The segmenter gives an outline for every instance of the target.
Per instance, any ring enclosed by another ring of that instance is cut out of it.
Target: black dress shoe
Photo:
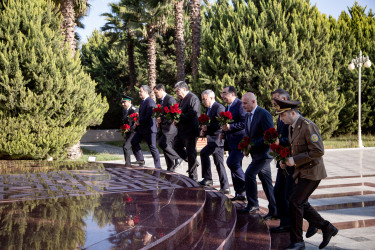
[[[259,211],[259,207],[255,207],[255,206],[253,207],[246,207],[241,210],[238,211],[241,213],[248,213],[252,214],[257,212]]]
[[[230,189],[220,189],[220,192],[224,194],[230,194]]]
[[[321,249],[327,246],[333,236],[334,236],[338,233],[338,229],[330,223],[326,226],[326,227],[322,229],[323,236],[323,240],[321,244],[319,245],[319,249]]]
[[[314,227],[311,225],[309,225],[308,230],[306,232],[306,238],[310,238],[311,237],[317,233],[318,229]]]
[[[290,226],[277,226],[279,227],[271,228],[270,231],[272,233],[277,233],[290,232]]]
[[[145,161],[143,160],[138,160],[134,162],[130,162],[133,164],[144,165],[145,163]]]
[[[203,179],[202,181],[198,182],[200,185],[205,186],[212,186],[213,185],[213,181],[208,179]]]
[[[277,220],[278,219],[277,215],[272,214],[268,213],[267,215],[263,216],[263,220]]]
[[[236,194],[235,197],[231,198],[231,201],[246,201],[246,195],[242,194]]]
[[[304,241],[300,242],[295,242],[289,243],[291,244],[287,247],[283,249],[285,250],[301,250],[305,249],[305,245]]]

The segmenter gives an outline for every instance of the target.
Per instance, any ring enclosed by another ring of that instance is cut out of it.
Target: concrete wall
[[[106,130],[87,130],[87,131],[83,136],[81,139],[81,142],[96,142],[115,141],[120,141],[124,140],[121,134],[118,129],[110,129]]]

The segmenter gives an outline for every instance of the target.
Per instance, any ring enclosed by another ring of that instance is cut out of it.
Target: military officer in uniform
[[[322,156],[324,155],[324,147],[319,129],[316,124],[300,115],[297,108],[302,102],[287,100],[281,100],[275,99],[276,103],[278,104],[277,111],[280,115],[280,119],[286,124],[289,124],[289,139],[291,146],[291,157],[288,158],[285,164],[280,163],[280,167],[284,169],[288,166],[294,166],[295,170],[293,176],[295,180],[295,186],[290,198],[289,209],[291,222],[290,233],[290,245],[285,249],[304,249],[305,245],[302,233],[302,227],[304,218],[314,227],[322,230],[323,236],[323,240],[319,246],[319,250],[328,245],[330,239],[338,233],[338,229],[328,221],[323,219],[317,211],[312,207],[308,201],[309,197],[318,186],[321,180],[327,177],[325,168]]]
[[[131,151],[131,139],[133,138],[134,134],[134,121],[131,119],[129,119],[129,115],[133,114],[138,112],[138,108],[137,108],[133,105],[132,104],[132,100],[133,98],[129,96],[123,95],[121,99],[121,102],[124,109],[123,110],[123,124],[127,124],[131,127],[130,131],[126,132],[124,136],[125,141],[123,145],[123,149],[126,167],[131,165],[130,153]]]

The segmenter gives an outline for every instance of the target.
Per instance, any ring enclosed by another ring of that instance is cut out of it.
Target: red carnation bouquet
[[[265,131],[264,136],[264,142],[265,144],[270,145],[276,142],[278,138],[278,134],[275,128],[273,127],[271,127],[271,128]]]
[[[286,161],[290,154],[291,153],[289,148],[288,147],[284,147],[280,145],[278,145],[274,143],[273,142],[270,146],[270,148],[272,151],[270,153],[271,157],[272,155],[276,161],[281,161],[284,165],[286,162]]]
[[[127,133],[129,130],[130,132],[130,126],[127,124],[123,124],[125,125],[122,125],[120,129],[121,129],[121,133],[123,137],[124,136],[126,132]]]
[[[231,122],[233,122],[233,120],[231,119],[233,119],[232,115],[230,111],[225,111],[227,112],[220,112],[219,117],[217,117],[217,119],[219,122],[220,126],[223,126]]]
[[[172,106],[168,108],[169,107],[164,107],[165,116],[168,120],[177,122],[178,123],[180,119],[180,116],[182,112],[179,108],[178,102]]]
[[[201,126],[205,125],[209,125],[210,121],[210,120],[209,116],[203,113],[199,116],[198,121]]]
[[[251,148],[254,144],[251,142],[250,137],[246,136],[245,135],[241,141],[238,146],[238,150],[239,148],[243,153],[246,156],[248,156]]]
[[[129,117],[130,118],[135,122],[139,121],[138,120],[139,114],[137,113],[132,113],[134,114],[130,114]]]
[[[161,105],[159,104],[157,104],[157,107],[153,108],[153,112],[152,117],[157,118],[159,118],[162,114],[163,111]]]

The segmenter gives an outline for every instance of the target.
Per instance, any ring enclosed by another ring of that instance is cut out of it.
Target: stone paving
[[[328,178],[324,179],[318,188],[311,197],[310,202],[319,212],[324,218],[330,221],[341,230],[332,240],[327,249],[375,249],[375,148],[367,148],[359,149],[355,149],[338,149],[326,150],[324,159],[328,175]],[[123,157],[122,148],[108,145],[104,143],[81,143],[82,147],[99,152],[105,152]],[[305,239],[306,245],[306,249],[316,249],[323,238],[320,232],[309,239]],[[258,188],[261,210],[265,212],[268,203],[259,182]],[[147,166],[153,166],[153,161],[152,156],[147,152],[145,152],[145,161]],[[177,173],[186,175],[187,167],[187,163],[183,163],[182,166],[177,169]],[[219,187],[217,175],[214,164],[212,170],[214,182],[214,186]],[[243,169],[245,170],[252,159],[250,157],[243,160]],[[165,162],[163,155],[161,154],[162,169],[166,169]],[[272,171],[272,177],[274,181],[276,176],[276,171]],[[124,163],[123,159],[118,161],[110,161],[113,163]],[[275,170],[275,163],[272,161],[272,170]],[[201,176],[199,167],[198,169],[199,180]],[[227,170],[228,177],[230,175],[229,168]],[[231,194],[234,195],[233,190],[231,187]],[[276,222],[271,222],[273,227]],[[279,248],[273,246],[273,250]]]

